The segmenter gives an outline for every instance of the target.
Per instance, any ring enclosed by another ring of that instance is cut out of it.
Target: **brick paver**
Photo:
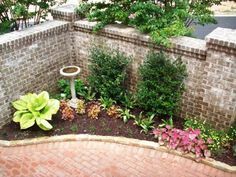
[[[233,174],[224,172],[203,164],[195,162],[191,160],[163,152],[159,152],[159,151],[131,146],[105,142],[87,141],[72,141],[70,142],[60,142],[14,147],[0,147],[0,177],[7,177],[19,176],[28,177],[65,177],[69,176],[88,177],[168,177],[172,176],[177,177],[211,177],[215,176],[224,177],[233,176]]]

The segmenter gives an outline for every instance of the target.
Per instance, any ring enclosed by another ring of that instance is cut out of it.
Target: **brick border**
[[[194,160],[195,160],[195,158],[193,154],[185,154],[175,150],[171,150],[167,148],[164,146],[160,146],[158,143],[150,141],[141,140],[129,138],[122,137],[108,136],[93,135],[85,134],[80,134],[76,135],[74,134],[70,134],[68,135],[64,135],[48,137],[44,137],[36,138],[21,140],[8,141],[6,140],[0,140],[0,147],[7,147],[24,146],[36,144],[51,143],[55,142],[72,141],[93,141],[106,142],[119,144],[138,147],[157,150],[158,151],[169,153],[175,155],[189,159]],[[227,164],[217,161],[211,158],[208,158],[200,160],[200,163],[202,163],[223,171],[236,174],[236,166],[231,166]]]

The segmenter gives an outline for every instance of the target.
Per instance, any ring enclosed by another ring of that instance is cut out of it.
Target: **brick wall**
[[[219,28],[210,34],[205,40],[201,40],[187,37],[180,37],[172,40],[172,48],[168,49],[161,48],[152,44],[149,37],[141,34],[137,31],[135,29],[118,25],[112,25],[108,26],[103,30],[97,34],[92,32],[92,27],[96,24],[93,22],[89,22],[85,20],[81,20],[74,23],[74,42],[75,54],[72,59],[74,64],[79,65],[82,69],[81,75],[85,80],[89,72],[88,73],[89,57],[89,49],[95,45],[112,49],[118,49],[134,59],[128,72],[129,76],[127,82],[130,89],[134,91],[138,78],[137,70],[145,57],[151,46],[157,51],[163,50],[164,51],[174,58],[181,56],[187,67],[188,75],[186,82],[186,90],[183,95],[180,114],[181,117],[198,117],[199,119],[206,120],[213,125],[220,128],[227,127],[236,120],[236,56],[235,47],[236,41],[234,37],[236,34],[236,30],[223,29]]]
[[[71,54],[71,45],[69,29],[69,23],[60,21],[52,21],[18,32],[14,32],[3,35],[0,36],[0,108],[1,112],[0,117],[0,125],[2,125],[6,122],[12,119],[12,109],[11,102],[19,98],[19,96],[29,92],[35,92],[45,90],[52,91],[56,89],[55,85],[57,80],[60,76],[59,73],[59,69],[70,62]]]

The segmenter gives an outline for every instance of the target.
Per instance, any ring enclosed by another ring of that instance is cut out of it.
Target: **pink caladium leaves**
[[[198,129],[193,130],[195,129],[190,128],[186,130],[184,130],[173,128],[167,125],[165,128],[158,128],[153,130],[153,133],[156,138],[158,138],[160,146],[161,145],[166,145],[169,149],[174,149],[187,153],[191,152],[195,154],[197,161],[201,158],[208,157],[210,157],[211,154],[209,150],[207,145],[212,143],[212,142],[211,138],[206,141],[205,141],[200,137],[201,131]]]

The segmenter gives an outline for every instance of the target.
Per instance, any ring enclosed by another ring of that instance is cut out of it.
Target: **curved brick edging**
[[[22,146],[36,144],[48,143],[53,142],[74,141],[94,141],[107,142],[120,144],[124,145],[140,147],[144,148],[153,149],[158,151],[165,152],[175,155],[187,158],[188,159],[195,160],[194,155],[190,154],[184,154],[178,151],[174,150],[167,149],[166,147],[162,146],[155,142],[142,140],[135,139],[122,137],[104,136],[94,135],[83,134],[77,135],[72,135],[74,134],[70,135],[64,135],[48,137],[33,138],[33,139],[18,140],[12,141],[0,140],[0,146],[5,147]],[[208,159],[203,159],[199,162],[210,166],[223,171],[232,173],[236,173],[236,166],[231,166],[227,164],[220,162],[210,158],[206,158]]]

